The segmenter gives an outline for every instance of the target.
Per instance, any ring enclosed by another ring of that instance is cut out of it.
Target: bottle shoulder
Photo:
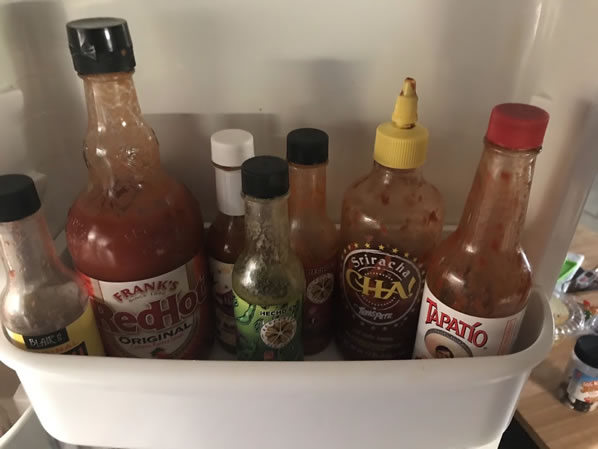
[[[524,251],[518,246],[508,251],[496,251],[489,247],[466,247],[454,232],[435,249],[429,261],[426,279],[431,291],[441,301],[451,307],[469,315],[490,318],[510,316],[522,310],[525,306],[531,285],[531,269]]]
[[[41,335],[53,332],[59,329],[65,328],[82,315],[88,305],[88,295],[74,275],[62,275],[57,272],[55,276],[33,286],[28,284],[26,288],[22,288],[9,282],[2,298],[1,318],[4,325],[12,331],[24,335]]]
[[[247,302],[264,305],[287,303],[301,298],[305,288],[305,278],[302,264],[298,257],[291,252],[284,261],[274,262],[266,260],[259,254],[243,251],[235,263],[233,271],[233,291]]]
[[[356,181],[346,190],[343,201],[361,209],[378,211],[383,215],[387,210],[397,206],[407,206],[411,208],[432,207],[444,207],[442,196],[437,188],[422,176],[417,177],[409,176],[395,176],[389,177],[381,176],[376,171],[372,172]]]
[[[444,201],[437,188],[421,177],[415,179],[396,177],[389,179],[370,174],[354,183],[346,192],[343,199],[341,215],[341,239],[343,243],[366,239],[391,243],[402,249],[418,253],[428,253],[440,240],[445,212]]]
[[[311,219],[307,217],[298,218],[290,217],[290,237],[291,247],[304,266],[315,266],[326,262],[337,255],[340,242],[340,235],[337,226],[327,217],[322,217]]]
[[[203,236],[203,221],[199,204],[184,185],[165,175],[158,178],[137,183],[131,182],[121,183],[120,188],[107,192],[97,186],[92,185],[78,197],[69,211],[66,229],[68,247],[77,269],[93,278],[110,281],[127,281],[148,278],[170,271],[186,263],[196,254],[201,252]]]
[[[219,211],[208,229],[206,237],[206,244],[209,256],[222,262],[229,263],[234,263],[244,247],[245,234],[244,221],[244,216],[229,216]]]

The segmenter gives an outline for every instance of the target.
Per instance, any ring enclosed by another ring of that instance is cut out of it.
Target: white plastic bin
[[[552,318],[546,298],[533,291],[517,344],[518,352],[508,356],[467,359],[356,362],[340,361],[333,347],[310,362],[262,362],[145,360],[34,354],[18,349],[0,337],[0,358],[17,372],[43,425],[50,434],[62,441],[74,444],[130,448],[164,449],[257,447],[261,449],[354,448],[462,449],[486,445],[499,439],[513,415],[519,394],[532,368],[546,356],[552,344]]]
[[[0,449],[58,449],[56,442],[44,431],[23,390],[19,385],[18,379],[15,373],[4,365],[0,363],[0,405],[8,414],[12,426],[0,438]]]

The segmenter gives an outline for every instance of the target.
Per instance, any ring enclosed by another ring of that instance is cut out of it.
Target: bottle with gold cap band
[[[354,183],[346,192],[343,200],[341,223],[341,297],[339,302],[337,340],[342,353],[347,359],[411,359],[420,306],[427,257],[440,240],[444,215],[443,199],[437,189],[422,177],[422,167],[426,159],[428,143],[428,130],[418,123],[416,83],[413,78],[406,78],[390,121],[379,125],[376,132],[373,167],[369,173]]]

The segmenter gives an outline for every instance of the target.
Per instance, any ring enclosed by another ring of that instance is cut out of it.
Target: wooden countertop
[[[531,437],[541,449],[598,449],[598,411],[582,413],[570,409],[560,401],[559,387],[564,380],[564,371],[569,361],[574,341],[571,337],[557,344],[552,350],[547,359],[532,371],[531,375],[522,392],[516,415],[518,420]],[[586,255],[583,266],[588,269],[598,266],[598,233],[580,225],[575,234],[570,251]],[[598,292],[583,293],[582,298],[598,305]]]

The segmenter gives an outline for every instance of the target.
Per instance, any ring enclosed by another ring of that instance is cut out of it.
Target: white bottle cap
[[[214,133],[211,137],[211,151],[212,161],[215,165],[216,196],[219,210],[225,214],[232,216],[240,216],[244,215],[244,204],[241,194],[241,190],[242,180],[240,167],[246,160],[254,156],[253,135],[245,130],[237,129],[226,129]]]
[[[238,129],[225,129],[212,134],[211,139],[211,155],[213,163],[223,167],[232,168],[240,168],[244,161],[254,156],[254,147],[252,134],[244,130]]]

